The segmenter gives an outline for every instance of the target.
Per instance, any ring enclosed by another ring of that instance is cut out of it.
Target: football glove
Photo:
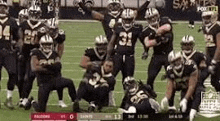
[[[191,109],[190,112],[189,117],[189,121],[193,121],[193,119],[194,119],[197,112],[195,109]]]
[[[165,97],[161,100],[161,109],[163,110],[167,108],[168,106],[168,99],[169,98]]]
[[[148,57],[148,52],[144,51],[142,54],[142,60],[146,60]]]
[[[188,102],[186,98],[183,98],[180,103],[180,108],[183,113],[186,112],[187,108],[187,102]]]
[[[211,63],[208,68],[209,73],[214,74],[216,70],[217,62],[214,60],[212,60]]]

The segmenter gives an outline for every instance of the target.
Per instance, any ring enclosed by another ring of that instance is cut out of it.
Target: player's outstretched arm
[[[96,11],[92,10],[84,5],[82,2],[80,2],[78,3],[81,8],[86,12],[92,15],[93,19],[101,21],[105,20],[104,19],[104,15]]]
[[[107,53],[106,60],[109,60],[112,54],[114,47],[117,36],[115,32],[114,32],[111,38],[109,43],[108,44],[107,49]]]
[[[146,0],[146,2],[137,10],[138,14],[139,16],[140,14],[140,12],[146,8],[147,8],[151,1],[152,0]]]

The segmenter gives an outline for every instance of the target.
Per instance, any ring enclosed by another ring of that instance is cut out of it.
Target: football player
[[[18,24],[19,22],[18,26],[19,25],[28,19],[28,9],[23,9],[19,11],[18,18]]]
[[[79,106],[79,102],[82,98],[86,100],[86,101],[90,103],[90,105],[88,109],[89,112],[91,112],[95,111],[96,106],[97,108],[100,112],[105,103],[106,98],[108,98],[108,96],[110,89],[114,87],[115,81],[115,79],[113,75],[112,74],[113,66],[113,62],[111,61],[104,61],[104,62],[100,64],[96,63],[90,65],[92,66],[88,67],[87,66],[87,71],[86,71],[82,80],[79,85],[77,92],[77,96],[75,102],[74,101],[73,111],[75,112],[79,112],[80,110]]]
[[[208,68],[211,74],[211,83],[214,88],[215,86],[216,91],[220,91],[220,85],[219,81],[220,77],[220,57],[220,23],[216,20],[218,19],[218,15],[217,11],[206,11],[202,13],[202,18],[203,30],[204,36],[206,43],[206,54],[210,63],[209,67]]]
[[[159,103],[153,98],[156,98],[156,94],[151,88],[149,85],[144,85],[141,80],[139,83],[132,77],[128,76],[129,77],[126,77],[123,83],[123,85],[125,89],[125,94],[120,107],[118,110],[119,112],[128,113],[137,113],[141,114],[152,113],[157,113],[160,111],[160,107]],[[130,109],[134,108],[133,109],[133,110]]]
[[[84,5],[82,1],[80,3],[79,1],[79,6],[86,12],[87,12],[92,15],[92,16],[94,19],[102,22],[102,25],[106,35],[108,41],[110,41],[111,37],[112,36],[115,25],[118,25],[116,24],[121,23],[121,17],[120,17],[122,12],[124,8],[124,4],[123,4],[122,0],[108,0],[107,11],[107,13],[103,14],[98,12],[94,10],[92,10]],[[139,9],[138,11],[140,11],[147,7],[149,5],[150,1],[151,0],[147,0]]]
[[[92,64],[94,64],[91,62],[100,62],[105,60],[107,51],[107,46],[108,42],[106,37],[104,35],[100,35],[96,37],[95,40],[95,47],[93,48],[88,48],[85,50],[85,54],[82,56],[80,64],[80,67],[85,68],[85,69]]]
[[[141,39],[144,41],[145,45],[146,48],[142,58],[145,59],[146,59],[148,55],[148,51],[150,47],[153,47],[153,55],[151,59],[150,63],[148,67],[148,75],[147,84],[149,84],[152,88],[153,89],[154,88],[153,85],[155,79],[161,69],[162,65],[163,66],[166,68],[168,65],[168,58],[167,60],[168,55],[173,49],[173,35],[171,21],[168,17],[160,17],[160,15],[157,9],[153,8],[150,8],[146,10],[145,17],[146,20],[149,25],[144,28],[142,32]]]
[[[206,57],[203,53],[199,52],[194,49],[195,44],[195,40],[193,36],[189,35],[187,35],[183,37],[181,43],[181,52],[184,59],[188,61],[190,59],[194,61],[198,68],[199,72],[198,80],[195,92],[193,101],[192,102],[192,106],[190,112],[190,120],[193,120],[195,115],[199,108],[199,106],[201,102],[201,92],[203,92],[205,91],[204,86],[203,84],[205,80],[209,75],[207,65],[207,61]]]
[[[1,67],[0,69],[2,69],[2,65],[6,70],[7,72],[9,77],[7,85],[7,97],[5,102],[4,105],[10,109],[14,109],[14,107],[12,103],[12,93],[14,89],[14,87],[17,81],[17,77],[16,58],[16,54],[12,49],[12,41],[16,41],[18,40],[18,36],[17,34],[18,30],[18,26],[16,20],[13,18],[9,16],[9,7],[6,2],[5,2],[2,0],[0,0],[0,22],[1,20],[0,27],[1,34],[0,41],[0,67]],[[21,46],[17,42],[16,49],[17,49]]]
[[[54,44],[54,48],[55,50],[58,54],[60,58],[62,57],[64,49],[64,43],[66,36],[64,30],[58,28],[58,20],[55,18],[51,18],[47,20],[46,25],[48,28],[47,27],[47,32],[45,33],[47,33],[53,38]],[[64,103],[62,99],[63,99],[63,90],[57,90],[59,101],[59,103],[57,103],[61,106],[59,107],[66,107],[68,106]]]
[[[36,72],[37,79],[39,87],[38,94],[38,102],[34,101],[31,97],[28,101],[29,104],[31,101],[36,112],[45,112],[46,110],[46,106],[50,92],[53,90],[57,90],[62,89],[66,87],[68,88],[69,95],[71,98],[72,102],[74,102],[76,95],[75,87],[72,80],[70,79],[65,78],[61,76],[61,66],[60,58],[57,52],[53,50],[53,40],[49,35],[46,35],[42,36],[39,42],[40,46],[40,48],[33,49],[31,52],[31,68],[33,72]],[[27,108],[30,109],[30,107]]]
[[[119,71],[123,72],[122,73],[122,82],[124,81],[125,77],[134,75],[135,63],[134,55],[135,51],[135,45],[137,41],[137,40],[140,36],[140,34],[142,31],[142,25],[134,23],[137,14],[135,10],[129,9],[124,9],[121,15],[122,21],[122,25],[116,27],[114,32],[109,43],[107,47],[107,55],[106,59],[108,60],[112,56],[114,64],[113,75],[116,77]],[[115,52],[113,56],[112,55],[114,49],[114,53]]]
[[[48,27],[48,31],[49,35],[53,38],[54,41],[55,51],[57,51],[58,55],[59,53],[60,59],[62,57],[64,49],[64,42],[66,38],[66,36],[64,30],[63,30],[58,27],[58,20],[55,18],[51,18],[49,19],[48,19],[46,24]]]
[[[28,10],[27,9],[23,9],[19,12],[18,17],[18,22],[17,23],[19,27],[21,24],[22,23],[28,19]],[[17,82],[18,80],[17,84],[19,92],[19,96],[20,100],[18,104],[19,105],[23,105],[21,104],[23,100],[22,98],[24,97],[22,96],[23,90],[22,92],[23,86],[24,84],[22,83],[24,83],[22,79],[20,79],[20,76],[18,76],[18,79]],[[21,63],[17,61],[19,61],[21,60],[18,59],[20,54],[18,50],[17,55],[18,55],[17,59],[16,63],[17,62],[17,66],[17,70],[20,70],[19,64]],[[12,42],[15,46],[17,42],[15,41]],[[18,71],[18,73],[17,71],[18,75],[21,73]]]
[[[171,51],[169,55],[168,54],[168,59],[170,63],[170,64],[167,68],[167,79],[168,79],[166,88],[166,92],[165,96],[161,101],[161,107],[162,109],[166,109],[169,104],[169,109],[175,109],[174,102],[174,98],[176,91],[181,91],[181,100],[179,105],[180,105],[181,112],[185,113],[189,113],[190,110],[192,106],[192,102],[195,96],[195,91],[198,79],[198,69],[194,61],[190,60],[184,60],[184,59],[180,52],[175,53],[174,51]]]
[[[18,43],[22,43],[22,48],[18,58],[19,60],[19,69],[18,73],[19,77],[19,82],[25,82],[24,84],[22,96],[23,99],[22,104],[25,105],[28,99],[28,95],[29,95],[32,88],[33,81],[35,78],[35,76],[33,72],[31,71],[30,66],[30,51],[34,48],[38,48],[38,41],[37,34],[39,29],[44,28],[45,25],[41,22],[40,21],[39,19],[41,15],[41,10],[39,6],[35,6],[35,5],[28,8],[28,20],[21,23],[18,33],[19,34],[19,38]]]

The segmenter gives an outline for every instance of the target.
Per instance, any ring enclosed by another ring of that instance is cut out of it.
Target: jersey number
[[[132,36],[132,32],[127,33],[125,32],[120,32],[120,35],[119,35],[121,39],[119,42],[119,45],[126,46],[132,46],[132,41],[131,43]]]
[[[130,100],[132,102],[136,104],[138,103],[143,99],[144,99],[149,97],[144,93],[145,92],[141,90],[141,92],[140,90],[137,94],[136,92],[136,95],[132,96]]]
[[[0,38],[1,40],[4,35],[5,39],[5,40],[9,40],[10,38],[10,26],[6,26],[3,28],[0,24]]]
[[[24,41],[25,44],[34,44],[34,40],[36,35],[37,35],[37,31],[25,30],[24,33],[25,34]]]

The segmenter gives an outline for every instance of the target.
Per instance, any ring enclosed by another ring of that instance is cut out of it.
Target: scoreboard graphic
[[[31,116],[31,121],[121,121],[125,120],[128,121],[140,120],[138,121],[157,120],[183,120],[181,121],[187,120],[187,118],[188,114],[182,113],[167,113],[149,114],[138,114],[130,113],[132,114],[126,113],[127,114],[109,113],[32,113]]]

